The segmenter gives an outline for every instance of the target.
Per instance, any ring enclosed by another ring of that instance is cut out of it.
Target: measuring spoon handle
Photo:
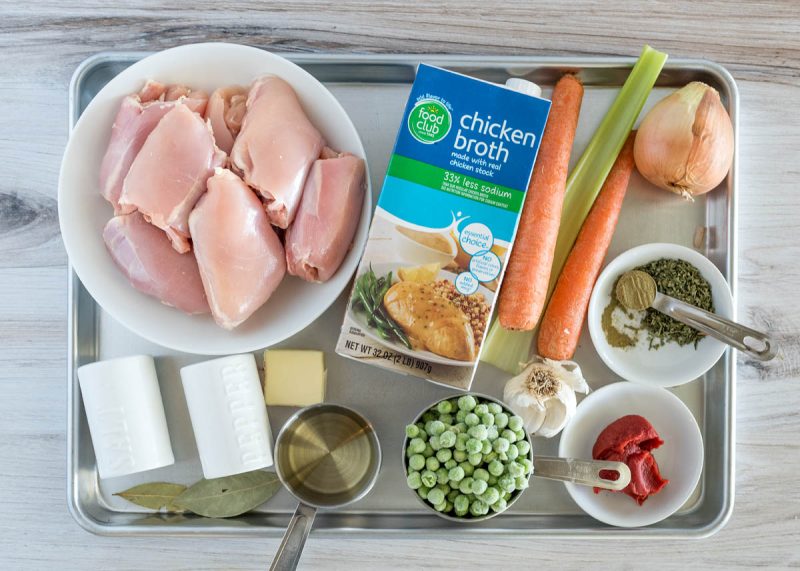
[[[723,342],[760,361],[768,361],[775,357],[775,352],[772,341],[766,334],[749,328],[697,307],[658,292],[652,304],[653,308],[697,330]]]
[[[574,483],[580,485],[589,486],[612,490],[623,490],[630,482],[631,474],[627,465],[621,462],[590,460],[582,460],[571,458],[563,458],[540,456],[534,456],[534,476]],[[601,471],[613,471],[620,475],[616,481],[599,476]]]
[[[270,571],[294,571],[297,567],[304,545],[313,525],[317,509],[300,502],[290,522],[270,568]]]

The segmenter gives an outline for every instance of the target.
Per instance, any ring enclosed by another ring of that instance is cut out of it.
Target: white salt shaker
[[[208,479],[241,473],[271,466],[273,462],[271,437],[264,398],[254,357],[251,353],[225,357],[181,368],[181,376],[204,476]]]
[[[96,458],[97,468],[101,479],[126,475],[171,465],[174,461],[162,400],[153,359],[149,356],[138,355],[91,363],[78,368],[77,373]]]

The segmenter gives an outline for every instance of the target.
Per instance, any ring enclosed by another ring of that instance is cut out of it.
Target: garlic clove
[[[538,431],[536,435],[550,438],[558,434],[574,416],[576,409],[576,401],[575,392],[569,387],[562,382],[562,387],[554,398],[549,399],[546,404],[547,410],[544,421]]]
[[[524,428],[532,435],[536,434],[541,428],[547,417],[547,412],[546,407],[542,406],[543,407],[525,408],[516,409],[511,407],[514,412],[523,419]]]

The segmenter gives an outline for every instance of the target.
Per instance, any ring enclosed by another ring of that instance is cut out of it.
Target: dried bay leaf
[[[258,470],[240,474],[209,480],[203,479],[188,488],[173,500],[174,504],[179,507],[205,517],[217,517],[222,518],[233,517],[254,509],[268,500],[280,489],[281,484],[275,473]]]
[[[187,489],[185,485],[166,482],[153,482],[138,485],[121,492],[115,494],[134,504],[154,510],[158,510],[167,505],[168,511],[177,511],[173,503],[174,499]]]

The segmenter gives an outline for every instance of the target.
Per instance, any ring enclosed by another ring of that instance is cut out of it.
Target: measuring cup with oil
[[[329,509],[341,507],[363,498],[373,486],[377,478],[381,463],[380,445],[373,427],[363,416],[341,405],[317,404],[300,410],[291,417],[282,428],[276,440],[274,458],[277,475],[285,487],[299,502],[270,570],[295,570],[318,509]]]

